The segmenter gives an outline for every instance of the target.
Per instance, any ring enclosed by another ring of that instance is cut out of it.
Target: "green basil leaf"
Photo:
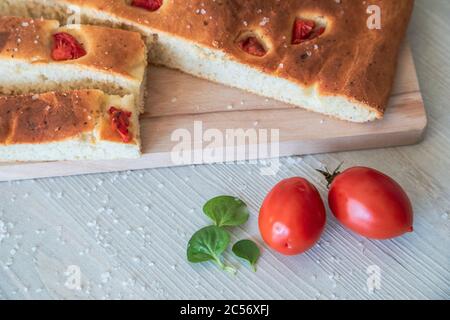
[[[230,236],[226,231],[216,226],[208,226],[196,232],[189,241],[187,251],[187,257],[189,262],[195,263],[199,263],[208,261],[212,261],[218,265],[222,269],[228,272],[235,273],[235,269],[224,264],[221,260],[221,255],[227,248],[230,242]]]
[[[248,261],[253,269],[256,273],[256,264],[260,256],[261,255],[260,250],[256,244],[253,241],[249,240],[241,240],[234,245],[232,249],[233,253],[237,256]]]
[[[249,212],[246,204],[241,200],[231,196],[220,196],[210,200],[204,205],[203,210],[206,215],[214,222],[216,226],[222,227],[231,226],[238,226],[243,224],[248,221],[249,216]]]

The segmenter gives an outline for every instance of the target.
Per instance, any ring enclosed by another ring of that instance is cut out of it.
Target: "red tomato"
[[[329,191],[329,205],[333,213],[340,222],[353,231],[365,237],[373,239],[390,239],[413,231],[413,212],[411,203],[407,195],[400,185],[388,176],[380,172],[373,169],[361,167],[356,167],[347,170],[337,175],[332,182]]]
[[[305,252],[315,245],[323,232],[326,221],[326,214],[323,202],[316,188],[306,180],[301,178],[290,178],[282,181],[273,188],[264,201],[260,211],[259,220],[259,228],[263,239],[270,247],[279,252],[286,255],[296,255]]]

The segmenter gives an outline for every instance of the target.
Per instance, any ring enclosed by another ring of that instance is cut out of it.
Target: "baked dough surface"
[[[414,4],[414,0],[373,0],[369,2],[360,0],[232,0],[165,0],[162,7],[154,12],[130,6],[130,1],[118,0],[52,0],[57,3],[66,3],[100,11],[106,15],[122,21],[130,21],[151,29],[158,33],[163,32],[225,52],[232,59],[263,71],[268,74],[286,79],[306,87],[316,85],[319,94],[329,96],[337,95],[365,105],[382,116],[385,110],[394,79],[398,52],[408,24]],[[305,18],[322,19],[326,22],[326,32],[316,39],[297,45],[291,45],[293,23],[297,17]],[[256,34],[268,49],[268,53],[263,57],[254,57],[242,51],[236,43],[237,39],[245,33]],[[367,23],[370,15],[367,11],[369,5],[377,5],[381,11],[381,30],[369,29]]]

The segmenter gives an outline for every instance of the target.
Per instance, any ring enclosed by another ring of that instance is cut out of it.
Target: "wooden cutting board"
[[[201,134],[194,134],[194,121],[202,124],[202,134],[212,128],[225,139],[228,129],[249,129],[263,135],[258,139],[256,149],[244,144],[236,143],[234,147],[226,150],[234,155],[226,159],[230,160],[255,159],[272,157],[278,154],[282,156],[301,155],[414,144],[421,140],[427,124],[426,114],[419,87],[410,47],[405,45],[400,54],[398,72],[389,107],[384,120],[366,124],[356,124],[337,120],[297,108],[292,106],[203,80],[169,69],[152,67],[149,72],[146,111],[141,118],[143,147],[143,158],[135,160],[50,162],[38,163],[0,163],[0,181],[27,179],[141,169],[213,162],[219,160],[205,158],[198,152],[183,163],[173,160],[173,150],[182,140],[172,140],[172,135],[178,133],[191,134],[193,150],[207,147],[210,142],[202,142]],[[265,132],[269,143],[276,141],[269,135],[279,129],[279,138],[278,149],[274,147],[267,150],[263,148]]]

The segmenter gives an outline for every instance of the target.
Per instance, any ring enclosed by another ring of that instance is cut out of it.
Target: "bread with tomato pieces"
[[[135,105],[134,97],[130,95],[122,97],[113,95],[108,95],[98,90],[75,90],[63,92],[52,92],[11,96],[0,96],[0,161],[6,162],[19,161],[89,160],[118,159],[131,159],[140,157],[140,141],[138,116],[139,112]]]
[[[9,76],[0,76],[0,94],[19,94],[31,92],[43,92],[55,90],[90,89],[98,89],[111,94],[124,95],[133,94],[136,98],[137,103],[143,104],[143,84],[145,76],[147,61],[147,56],[145,43],[139,33],[117,29],[96,26],[78,25],[60,26],[59,21],[1,16],[0,21],[0,74]]]
[[[152,62],[181,70],[188,73],[328,115],[355,122],[365,122],[383,118],[394,80],[399,49],[404,36],[413,7],[413,0],[338,1],[330,0],[226,0],[216,1],[194,0],[5,0],[10,5],[6,11],[18,14],[52,17],[65,21],[70,17],[81,16],[83,22],[121,27],[138,31],[147,37],[152,49],[150,50]]]

